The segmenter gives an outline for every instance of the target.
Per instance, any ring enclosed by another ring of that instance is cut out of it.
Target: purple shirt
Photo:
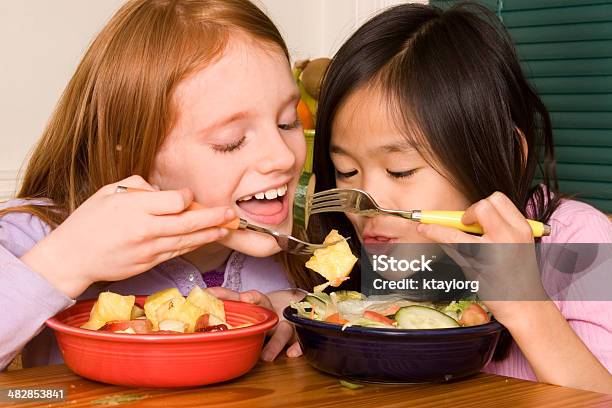
[[[210,271],[202,274],[204,281],[208,288],[209,287],[217,287],[222,286],[223,283],[225,278],[225,274],[224,271],[213,270],[215,271]]]
[[[27,213],[13,212],[0,218],[0,306],[0,370],[5,368],[18,352],[22,351],[23,367],[63,363],[63,359],[51,330],[43,325],[46,320],[76,302],[57,289],[44,278],[33,271],[19,259],[52,230],[38,218]],[[256,290],[264,293],[293,288],[280,264],[272,258],[255,258],[234,251],[230,256],[223,272],[215,276],[207,276],[205,280],[199,270],[180,257],[165,262],[142,274],[120,281],[110,283],[102,287],[92,287],[85,291],[78,299],[96,298],[100,292],[111,291],[124,295],[146,295],[171,287],[177,287],[185,297],[194,286],[207,287],[207,282],[237,291]],[[21,199],[0,204],[0,209],[23,204]]]

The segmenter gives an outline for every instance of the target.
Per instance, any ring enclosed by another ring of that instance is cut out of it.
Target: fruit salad
[[[452,328],[472,326],[488,323],[491,319],[491,315],[483,304],[477,300],[472,299],[440,303],[414,302],[397,295],[372,296],[367,297],[358,292],[352,291],[337,291],[329,294],[320,292],[308,294],[303,301],[290,304],[297,312],[298,316],[332,324],[342,325],[343,329],[350,326],[359,326],[377,328],[406,329],[431,329]]]
[[[142,308],[135,304],[136,297],[131,295],[125,296],[110,292],[104,292],[100,294],[91,311],[89,320],[80,328],[126,334],[166,334],[211,332],[232,329],[226,318],[223,301],[201,289],[199,286],[195,286],[187,297],[183,297],[177,288],[169,288],[153,294],[147,297]]]

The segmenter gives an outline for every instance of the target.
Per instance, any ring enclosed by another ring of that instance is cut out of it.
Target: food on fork
[[[127,334],[169,334],[222,331],[233,328],[227,322],[223,301],[201,289],[196,285],[185,299],[177,288],[169,288],[155,293],[147,297],[142,308],[135,304],[135,296],[124,296],[110,292],[104,292],[100,294],[91,311],[89,321],[80,327],[86,329]],[[246,324],[238,327],[250,326]]]
[[[322,275],[328,282],[314,287],[314,292],[321,292],[329,286],[337,287],[343,282],[349,279],[349,275],[358,259],[352,253],[347,241],[339,234],[337,230],[332,230],[324,240],[324,244],[337,243],[327,247],[315,250],[313,256],[306,262],[305,266]]]

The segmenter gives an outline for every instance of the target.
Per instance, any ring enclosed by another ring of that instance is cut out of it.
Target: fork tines
[[[331,197],[340,196],[346,196],[349,192],[348,190],[342,189],[329,189],[331,190],[326,190],[315,193],[312,197],[314,201],[328,197],[333,196]]]
[[[332,211],[340,211],[346,208],[346,205],[348,201],[348,193],[344,192],[329,192],[329,194],[322,194],[318,196],[314,194],[310,209],[310,214],[315,214],[323,211],[327,212]]]
[[[345,190],[329,190],[317,193],[313,195],[311,203],[313,205],[324,203],[333,202],[343,202],[347,200],[349,196],[350,192]]]

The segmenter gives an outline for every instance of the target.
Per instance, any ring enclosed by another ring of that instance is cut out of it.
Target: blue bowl
[[[484,366],[490,362],[504,326],[496,321],[477,326],[445,329],[409,330],[355,327],[349,327],[342,331],[341,326],[299,317],[294,309],[287,307],[283,313],[284,317],[295,325],[299,343],[308,362],[315,368],[327,373],[354,381],[385,383],[405,383],[444,382],[472,375],[481,371]]]

